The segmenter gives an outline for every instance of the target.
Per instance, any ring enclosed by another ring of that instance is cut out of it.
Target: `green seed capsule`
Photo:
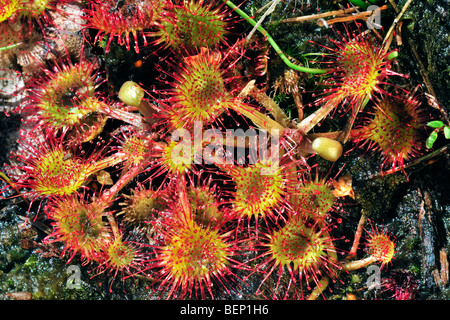
[[[141,102],[141,101],[145,94],[143,89],[136,83],[132,81],[126,81],[122,86],[120,89],[119,94],[119,99],[123,102],[128,105],[138,107]]]
[[[343,148],[339,141],[323,137],[320,137],[315,139],[312,143],[312,149],[323,158],[329,161],[335,161],[340,158],[341,154],[342,156]]]

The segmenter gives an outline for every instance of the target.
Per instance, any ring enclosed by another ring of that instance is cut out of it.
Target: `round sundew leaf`
[[[34,172],[32,173],[33,181],[33,189],[42,195],[66,195],[74,193],[86,182],[88,175],[92,173],[93,166],[87,162],[85,163],[80,162],[75,159],[65,159],[66,154],[62,150],[56,149],[40,157],[37,162]]]
[[[159,265],[162,266],[164,277],[168,277],[162,283],[170,280],[170,295],[179,290],[182,296],[195,287],[195,291],[199,290],[203,297],[206,290],[211,295],[212,278],[220,278],[230,273],[229,266],[229,260],[234,253],[230,245],[227,241],[227,236],[221,234],[218,230],[214,230],[208,227],[201,227],[189,217],[187,220],[178,225],[176,231],[174,230],[167,245],[161,247],[158,255]]]
[[[372,227],[372,231],[368,239],[367,247],[370,254],[383,264],[389,263],[393,258],[395,254],[395,243],[385,231],[379,233],[378,229]]]
[[[382,169],[387,165],[403,167],[404,163],[420,155],[422,150],[426,145],[429,149],[436,139],[433,134],[426,144],[422,136],[426,117],[423,112],[418,99],[411,96],[405,96],[406,99],[394,97],[389,97],[385,96],[380,99],[375,99],[376,107],[372,113],[372,118],[359,128],[360,132],[357,135],[356,141],[370,141],[370,146],[382,153],[383,158]]]
[[[255,165],[244,168],[239,167],[232,170],[229,173],[236,184],[236,191],[233,202],[234,210],[242,216],[248,217],[257,216],[263,216],[270,212],[271,208],[276,207],[281,201],[283,190],[283,176],[280,167],[274,170],[271,163],[258,162]]]
[[[54,222],[53,226],[54,230],[52,235],[57,241],[61,241],[65,244],[65,249],[74,253],[80,253],[82,257],[91,260],[110,243],[111,237],[110,230],[102,219],[104,212],[104,208],[96,203],[87,203],[78,199],[77,195],[73,195],[53,201],[49,207],[49,215]]]
[[[222,60],[211,51],[204,50],[197,55],[190,56],[185,62],[173,85],[171,101],[172,106],[168,111],[171,123],[177,128],[184,128],[191,129],[197,121],[206,124],[214,123],[219,118],[222,113],[234,108],[237,99],[228,92],[225,84],[224,73],[221,66]]]
[[[227,25],[225,13],[218,8],[213,8],[213,1],[209,5],[205,5],[205,1],[200,1],[193,0],[189,1],[184,1],[183,5],[173,7],[162,23],[162,29],[159,33],[160,38],[159,41],[170,47],[174,50],[180,50],[180,48],[189,48],[187,49],[206,47],[211,48],[223,42],[227,31]]]
[[[56,64],[50,69],[45,71],[46,75],[36,78],[34,85],[30,88],[29,95],[26,101],[25,108],[27,111],[38,116],[48,127],[55,129],[65,129],[82,128],[82,131],[92,131],[86,127],[91,127],[94,119],[101,121],[99,116],[92,117],[92,114],[98,114],[105,106],[96,92],[96,88],[100,83],[98,75],[95,65],[84,60],[74,64],[69,61]]]
[[[130,265],[133,261],[135,257],[135,253],[133,249],[125,244],[123,242],[121,238],[118,238],[108,247],[107,252],[108,258],[108,262],[112,268],[117,269],[121,269],[125,268]]]
[[[18,9],[19,0],[13,0],[8,2],[8,1],[3,2],[2,7],[0,11],[0,22],[4,21],[10,18],[10,17],[14,17],[14,15]]]
[[[151,28],[155,25],[156,21],[161,18],[164,4],[164,0],[140,1],[130,0],[125,3],[112,0],[104,0],[102,1],[89,1],[87,8],[85,10],[86,27],[97,32],[94,42],[99,42],[101,46],[105,48],[105,52],[109,52],[111,42],[114,40],[121,46],[125,46],[127,50],[130,50],[134,43],[134,50],[139,54],[139,40],[142,39],[145,45],[147,42],[147,37],[152,35]]]

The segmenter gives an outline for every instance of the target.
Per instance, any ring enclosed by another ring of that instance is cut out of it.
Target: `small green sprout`
[[[439,120],[435,120],[427,123],[427,127],[428,126],[434,129],[426,140],[426,147],[430,149],[431,148],[432,148],[434,144],[438,137],[438,132],[442,131],[444,132],[444,136],[446,139],[450,139],[450,127],[443,122]]]

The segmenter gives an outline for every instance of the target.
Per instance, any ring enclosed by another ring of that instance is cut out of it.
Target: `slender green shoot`
[[[271,45],[275,51],[285,63],[286,65],[295,70],[311,74],[322,74],[327,72],[329,70],[325,69],[309,68],[300,66],[295,64],[291,62],[267,31],[261,26],[256,24],[258,23],[249,16],[242,10],[235,5],[235,4],[230,1],[225,1],[226,5],[232,9],[244,19],[248,21],[252,26],[256,26],[257,30],[263,34],[268,40]]]
[[[7,49],[12,49],[19,46],[23,44],[23,42],[21,42],[7,46],[3,47],[0,47],[0,51],[9,50]]]

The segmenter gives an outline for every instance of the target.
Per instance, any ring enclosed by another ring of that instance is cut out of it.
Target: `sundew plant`
[[[54,1],[2,0],[0,4],[0,56],[5,62],[27,58],[27,68],[12,63],[3,65],[23,78],[23,90],[13,93],[19,103],[5,111],[21,118],[20,138],[0,174],[3,181],[2,199],[15,202],[26,210],[26,220],[40,231],[32,241],[37,249],[69,264],[77,260],[91,283],[99,283],[102,291],[138,291],[153,299],[314,299],[352,298],[359,294],[345,289],[350,278],[371,265],[386,271],[394,265],[397,253],[396,236],[362,210],[350,217],[360,203],[347,172],[357,158],[377,162],[371,173],[381,179],[411,180],[413,166],[426,165],[445,152],[439,141],[433,146],[426,138],[449,125],[446,113],[425,89],[421,89],[401,70],[399,60],[403,53],[398,39],[410,1],[394,7],[393,1],[374,0],[324,1],[268,1],[262,9],[245,1],[197,0]],[[294,12],[308,29],[313,25],[317,34],[297,49],[285,48],[271,33],[294,22],[271,17],[274,9]],[[385,291],[397,289],[391,279]],[[66,31],[66,24],[75,25],[74,31]],[[409,286],[410,298],[417,287]],[[359,281],[361,290],[371,290]]]

